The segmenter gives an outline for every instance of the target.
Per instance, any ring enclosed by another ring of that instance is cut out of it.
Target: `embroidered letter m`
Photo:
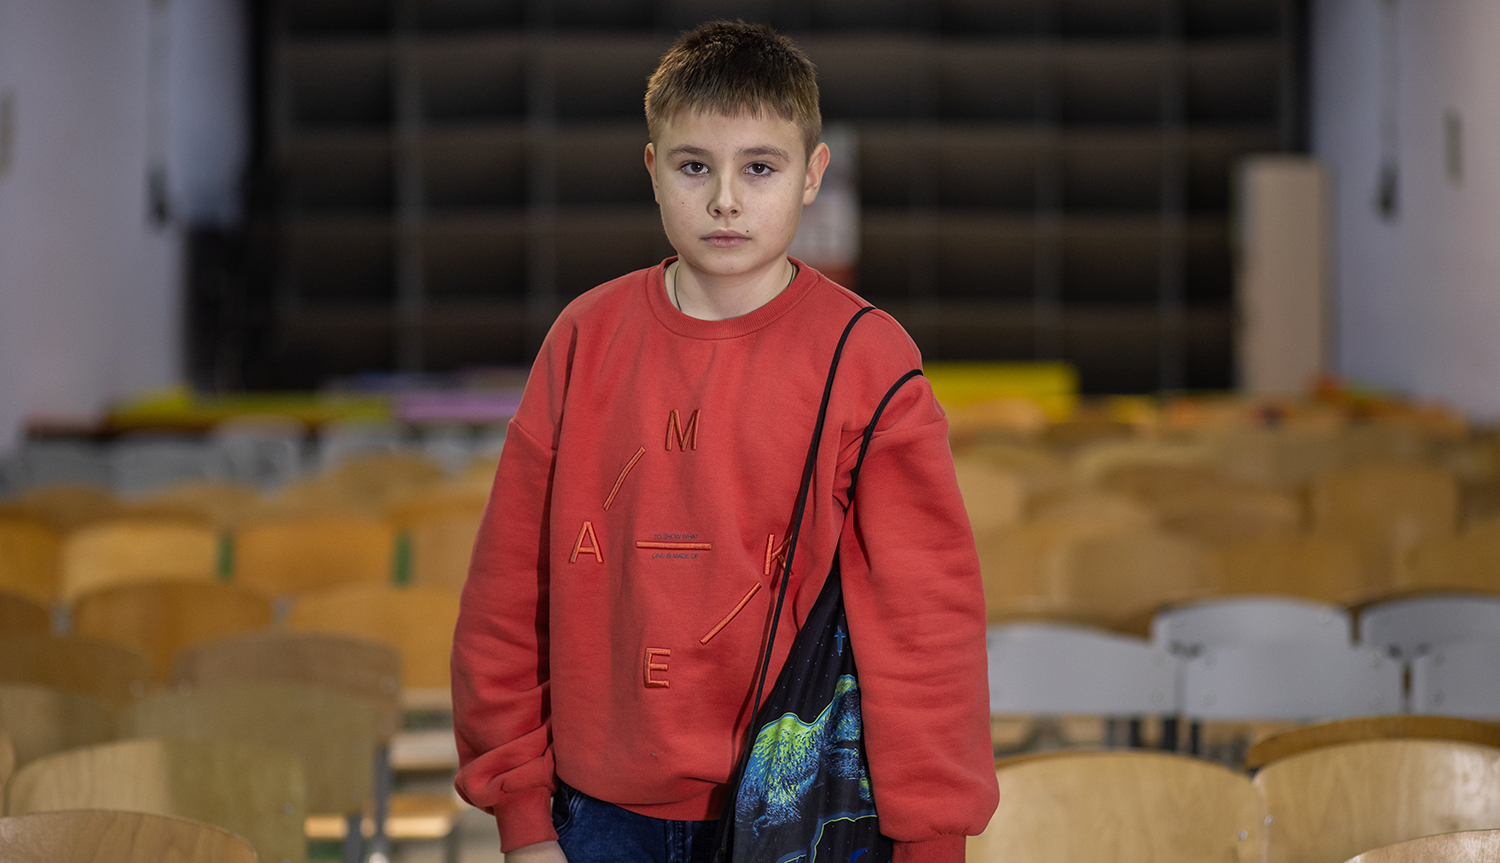
[[[672,451],[675,442],[678,449],[685,452],[689,449],[696,450],[699,418],[699,410],[695,409],[691,414],[685,428],[681,425],[679,411],[674,409],[669,414],[665,444],[665,450]]]

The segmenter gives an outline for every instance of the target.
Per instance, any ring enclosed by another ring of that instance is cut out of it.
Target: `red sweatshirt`
[[[805,456],[833,351],[846,322],[865,302],[800,263],[797,278],[770,303],[738,319],[705,322],[677,312],[664,292],[664,265],[633,273],[590,291],[565,308],[544,342],[509,432],[476,546],[454,638],[453,695],[461,767],[456,786],[466,800],[497,815],[504,850],[554,838],[548,802],[557,777],[585,793],[647,816],[677,820],[714,819],[747,734],[753,676],[763,645]],[[917,348],[893,318],[876,311],[855,325],[838,371],[769,679],[773,681],[839,550],[850,637],[859,671],[867,754],[882,831],[896,841],[896,861],[963,861],[964,835],[981,833],[998,802],[988,725],[984,602],[973,539],[956,484],[944,417],[923,377],[907,383],[887,407],[869,449],[853,509],[844,498],[863,429],[892,382],[921,363]]]

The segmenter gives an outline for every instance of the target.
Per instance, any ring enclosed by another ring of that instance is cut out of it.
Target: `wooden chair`
[[[72,609],[73,628],[78,634],[128,646],[151,658],[155,679],[165,682],[171,675],[173,657],[182,649],[219,638],[262,630],[270,627],[273,617],[272,601],[240,586],[209,582],[156,581],[119,585],[93,590],[78,597]]]
[[[40,519],[55,530],[67,532],[93,522],[117,517],[125,512],[125,506],[108,493],[94,486],[63,484],[56,484],[37,487],[7,502],[7,508]]]
[[[0,726],[0,795],[3,795],[4,789],[16,767],[16,757],[15,748],[10,735],[3,726]],[[3,797],[0,797],[0,802],[3,802]]]
[[[1439,834],[1415,839],[1366,852],[1350,859],[1347,863],[1500,863],[1500,830],[1479,830]]]
[[[1263,796],[1268,818],[1265,863],[1339,863],[1367,850],[1435,833],[1500,827],[1500,749],[1466,743],[1426,740],[1375,740],[1318,748],[1273,761],[1260,770],[1253,781]]]
[[[1050,573],[1059,563],[1063,547],[1075,536],[1065,525],[1027,524],[976,533],[975,537],[984,590],[987,618],[992,623],[1060,613],[1059,604],[1049,591],[1055,579]]]
[[[111,705],[90,695],[28,684],[0,684],[0,727],[8,731],[16,767],[53,753],[114,740],[117,734],[117,710]]]
[[[237,524],[260,503],[261,498],[257,490],[249,486],[229,481],[197,481],[169,486],[136,501],[131,507],[132,513],[178,514],[185,517],[207,520],[219,529],[229,529]]]
[[[1399,714],[1350,718],[1293,729],[1269,736],[1251,747],[1245,760],[1245,768],[1252,773],[1276,761],[1315,749],[1370,740],[1438,740],[1477,744],[1500,748],[1500,724],[1448,717]]]
[[[1457,480],[1444,469],[1419,466],[1381,466],[1345,470],[1316,479],[1309,490],[1314,532],[1350,538],[1359,544],[1371,569],[1387,584],[1396,583],[1398,561],[1417,544],[1432,537],[1449,536],[1456,532],[1459,512],[1459,490]]]
[[[0,513],[0,588],[28,598],[44,605],[50,605],[57,597],[61,539],[58,533],[40,518],[17,512],[9,514]]]
[[[1181,756],[1140,751],[1059,753],[1040,758],[1024,758],[996,765],[1001,797],[998,808],[984,833],[968,840],[967,863],[999,863],[1019,860],[1028,863],[1199,863],[1210,860],[1258,861],[1264,821],[1260,801],[1246,778],[1219,766]]]
[[[0,847],[5,847],[5,859],[11,863],[257,863],[257,853],[247,840],[221,828],[191,820],[137,812],[101,810],[71,810],[0,818]]]
[[[1337,536],[1299,534],[1269,537],[1227,544],[1212,551],[1222,579],[1222,591],[1227,594],[1273,594],[1335,603],[1348,602],[1369,593],[1374,587],[1358,548],[1351,540]]]
[[[1052,592],[1071,613],[1114,627],[1144,634],[1149,628],[1150,616],[1158,607],[1214,593],[1218,585],[1218,574],[1207,551],[1195,541],[1160,532],[1147,531],[1094,537],[1073,542],[1064,548],[1061,559],[1052,574],[1057,580]]]
[[[174,681],[194,687],[254,680],[278,680],[318,685],[362,698],[374,708],[377,717],[374,808],[367,831],[375,850],[383,851],[385,837],[398,840],[451,834],[457,810],[452,805],[422,806],[412,795],[395,793],[390,748],[400,728],[402,713],[399,695],[400,654],[390,645],[331,633],[278,631],[228,638],[184,650],[174,664]],[[309,834],[315,838],[343,839],[348,825],[342,818],[310,818]],[[425,821],[438,823],[420,832],[414,826]]]
[[[257,632],[201,642],[180,651],[172,664],[172,682],[195,689],[217,684],[256,681],[281,681],[317,685],[369,701],[376,714],[376,732],[378,741],[388,741],[399,730],[401,718],[399,697],[401,661],[399,652],[389,644],[332,633],[272,631]]]
[[[422,515],[409,524],[404,534],[409,557],[407,583],[460,592],[466,579],[475,541],[483,515],[483,505],[477,508],[459,507],[446,508]]]
[[[302,765],[294,755],[275,748],[240,741],[141,739],[90,746],[48,756],[16,771],[8,787],[8,814],[17,815],[79,809],[114,809],[186,818],[214,825],[246,838],[264,863],[305,863],[307,855],[303,831],[305,790]]]
[[[1152,499],[1152,504],[1159,514],[1162,527],[1212,546],[1217,546],[1272,537],[1295,535],[1302,528],[1304,520],[1303,505],[1297,496],[1280,490],[1222,485],[1212,485]]]
[[[451,710],[448,667],[452,635],[458,612],[458,595],[452,591],[420,586],[399,589],[384,585],[358,584],[298,596],[293,603],[286,624],[290,631],[335,633],[389,644],[400,652],[402,675],[401,697],[404,708],[415,712],[442,713]],[[453,829],[459,809],[449,795],[426,798],[393,796],[388,833],[394,839],[420,836],[457,838]],[[400,734],[392,742],[392,767],[397,773],[405,769],[443,770],[456,769],[456,750],[452,742],[451,723],[446,723],[441,731]]]
[[[394,531],[388,524],[375,518],[350,515],[324,514],[253,523],[242,526],[235,536],[234,580],[242,586],[271,595],[299,594],[345,584],[364,582],[384,584],[391,582],[395,540]]]
[[[0,635],[0,682],[25,683],[90,694],[118,707],[123,707],[145,694],[148,683],[152,678],[149,658],[136,651],[114,644],[80,636]]]
[[[43,635],[49,632],[52,626],[51,615],[47,607],[28,597],[16,594],[0,589],[0,635],[9,634],[30,634]]]
[[[1336,428],[1283,428],[1242,430],[1223,437],[1217,444],[1219,472],[1227,479],[1248,485],[1270,487],[1290,491],[1298,490],[1315,478],[1343,468],[1345,461]]]
[[[278,681],[251,681],[208,685],[196,689],[148,696],[127,709],[121,716],[121,737],[226,738],[282,748],[296,755],[303,766],[306,783],[306,811],[312,815],[341,817],[357,827],[348,833],[344,851],[346,861],[358,861],[362,837],[358,826],[374,798],[373,765],[377,741],[375,711],[365,700],[324,687]]]
[[[112,585],[136,581],[166,579],[212,581],[219,571],[219,533],[206,524],[176,519],[120,518],[94,523],[73,532],[64,541],[62,552],[60,599],[69,604],[84,592]]]
[[[971,456],[957,456],[954,461],[958,483],[971,524],[977,534],[1017,524],[1023,519],[1027,492],[1020,478],[979,457]]]
[[[1039,496],[1032,505],[1031,519],[1034,523],[1067,525],[1081,535],[1098,535],[1144,531],[1156,528],[1158,516],[1148,505],[1126,495],[1094,489],[1070,489]]]
[[[292,631],[337,633],[391,644],[401,653],[403,689],[432,691],[440,702],[447,703],[452,632],[457,620],[458,595],[451,591],[423,587],[395,588],[381,584],[358,584],[301,595],[294,600],[285,626]]]
[[[1462,534],[1432,537],[1414,546],[1402,560],[1396,579],[1396,588],[1416,590],[1467,590],[1500,593],[1500,520],[1490,519],[1471,524]]]
[[[324,479],[354,498],[387,501],[421,487],[441,483],[447,475],[442,466],[419,454],[408,452],[385,453],[354,456],[340,462],[323,474]]]

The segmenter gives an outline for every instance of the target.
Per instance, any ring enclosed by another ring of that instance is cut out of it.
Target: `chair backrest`
[[[1158,521],[1157,515],[1149,506],[1127,495],[1097,489],[1075,488],[1043,495],[1033,504],[1032,519],[1035,523],[1049,524],[1056,523],[1076,526],[1079,535],[1102,535],[1126,532],[1137,533],[1154,528]]]
[[[72,533],[65,539],[62,550],[60,598],[69,604],[84,592],[116,584],[145,580],[172,579],[209,581],[215,579],[219,566],[219,533],[207,524],[172,518],[120,518],[91,524]]]
[[[1210,648],[1187,660],[1183,667],[1181,698],[1183,713],[1194,720],[1246,721],[1278,720],[1308,722],[1315,720],[1400,712],[1402,706],[1404,667],[1377,652],[1344,644],[1280,642],[1227,645]]]
[[[57,596],[61,539],[59,534],[40,518],[17,513],[0,513],[0,588],[29,598],[45,605],[50,605]]]
[[[996,769],[1000,788],[1000,803],[984,834],[968,839],[968,863],[1098,863],[1199,863],[1210,860],[1258,861],[1264,820],[1259,799],[1246,778],[1217,765],[1183,756],[1137,751],[1060,753],[1000,763]]]
[[[456,591],[461,590],[466,579],[474,545],[483,515],[483,507],[475,509],[447,509],[431,513],[417,519],[408,527],[410,583]]]
[[[958,485],[973,529],[978,533],[1019,523],[1023,516],[1026,496],[1024,486],[1019,478],[982,458],[973,456],[959,456],[954,459]]]
[[[1359,641],[1365,646],[1387,651],[1393,655],[1408,659],[1450,643],[1474,639],[1500,640],[1500,596],[1482,594],[1436,593],[1401,597],[1366,605],[1359,612]]]
[[[219,827],[192,820],[145,813],[110,810],[70,810],[0,818],[0,847],[5,847],[5,859],[11,863],[161,863],[175,860],[184,863],[257,863],[256,852],[247,840]]]
[[[221,827],[247,839],[263,863],[306,863],[304,828],[306,814],[303,769],[297,757],[275,748],[240,741],[143,739],[128,740],[71,750],[42,758],[16,771],[8,787],[8,814],[17,815],[73,809],[107,809],[133,811],[187,818]]]
[[[1339,863],[1370,849],[1436,833],[1500,827],[1500,749],[1472,744],[1423,740],[1378,740],[1323,747],[1275,761],[1259,771],[1253,781],[1264,797],[1268,819],[1266,863]]]
[[[1297,490],[1315,477],[1340,468],[1345,462],[1337,435],[1330,429],[1280,427],[1272,429],[1240,430],[1218,441],[1220,471],[1229,479],[1253,485],[1262,485],[1289,490]]]
[[[1352,540],[1336,536],[1298,534],[1269,537],[1227,544],[1214,551],[1223,580],[1222,588],[1226,594],[1274,594],[1299,597],[1327,602],[1346,602],[1370,591],[1372,584],[1358,547]]]
[[[102,486],[63,484],[50,484],[34,488],[7,502],[7,507],[39,518],[56,530],[68,531],[92,522],[114,517],[124,512],[125,507]]]
[[[12,593],[0,587],[0,634],[47,634],[52,628],[51,614],[47,607],[28,597]]]
[[[3,789],[16,767],[16,757],[15,748],[10,735],[3,726],[0,726],[0,794],[3,794]],[[3,799],[0,799],[0,807],[3,807]]]
[[[1451,536],[1435,536],[1418,543],[1407,553],[1397,574],[1396,583],[1397,588],[1429,590],[1467,590],[1500,593],[1500,522],[1491,520],[1470,527],[1462,534]]]
[[[1052,623],[1016,623],[991,627],[987,633],[991,713],[997,715],[1023,715],[1133,717],[1171,714],[1176,707],[1177,658],[1141,639],[1082,626]]]
[[[214,684],[261,680],[278,680],[318,685],[363,698],[374,707],[377,717],[377,738],[387,743],[399,728],[401,709],[399,697],[401,665],[399,652],[390,645],[345,635],[317,632],[268,631],[210,641],[182,650],[173,664],[173,681],[197,688]]]
[[[1237,596],[1206,599],[1161,610],[1154,614],[1151,625],[1151,641],[1162,648],[1191,655],[1209,647],[1249,643],[1308,642],[1348,647],[1352,642],[1352,620],[1347,610],[1334,605],[1287,597],[1263,596]]]
[[[1440,468],[1411,465],[1389,465],[1348,469],[1317,478],[1310,487],[1311,513],[1315,532],[1349,537],[1359,542],[1371,561],[1393,584],[1398,560],[1420,542],[1434,536],[1452,535],[1458,527],[1459,490],[1456,478]]]
[[[402,686],[408,689],[448,690],[452,635],[458,612],[458,595],[450,591],[425,587],[393,588],[386,585],[365,584],[348,586],[301,596],[294,601],[287,620],[287,628],[296,631],[316,631],[338,633],[390,644],[400,652],[402,665]]]
[[[1217,581],[1216,571],[1204,548],[1192,540],[1154,531],[1102,536],[1081,540],[1067,546],[1060,564],[1053,574],[1061,580],[1054,591],[1066,608],[1106,624],[1119,625],[1139,620],[1142,624],[1160,606],[1201,596],[1213,590]]]
[[[323,687],[280,681],[250,681],[208,685],[194,690],[151,695],[123,711],[120,724],[121,737],[228,738],[282,748],[300,757],[306,779],[308,811],[321,814],[359,812],[370,802],[373,791],[372,759],[377,745],[375,711],[365,700]]]
[[[115,740],[117,733],[117,710],[106,702],[86,694],[26,684],[0,684],[0,727],[8,732],[17,766],[22,766],[44,756],[65,750]]]
[[[1256,540],[1269,537],[1294,535],[1301,529],[1304,519],[1303,506],[1297,497],[1287,492],[1271,489],[1222,485],[1185,490],[1179,494],[1160,497],[1151,501],[1159,514],[1163,528],[1213,546]]]
[[[149,659],[141,653],[119,645],[79,636],[10,635],[0,637],[0,682],[26,683],[91,694],[117,706],[123,706],[143,695],[152,676]]]
[[[975,538],[983,582],[987,616],[992,623],[1016,618],[1060,611],[1060,604],[1050,591],[1056,579],[1049,574],[1060,561],[1063,547],[1074,538],[1071,530],[1055,525],[1025,524],[986,531],[976,531]]]
[[[1273,734],[1251,746],[1245,760],[1246,769],[1253,772],[1275,761],[1317,748],[1371,740],[1442,740],[1473,743],[1500,748],[1500,724],[1451,717],[1399,714],[1357,717],[1296,728]]]
[[[241,527],[235,535],[234,580],[240,585],[272,595],[298,594],[344,584],[362,582],[387,584],[391,579],[395,542],[394,532],[389,525],[377,519],[350,515],[321,514],[248,524]]]
[[[272,625],[273,609],[271,600],[242,587],[214,582],[156,581],[117,585],[91,591],[78,597],[72,611],[73,630],[79,634],[124,645],[150,656],[157,681],[169,679],[174,656],[184,648],[223,637],[259,631]]]
[[[1410,707],[1413,713],[1461,717],[1472,719],[1500,720],[1500,639],[1491,638],[1483,640],[1461,641],[1439,645],[1430,652],[1415,657],[1411,663]]]
[[[1445,833],[1418,838],[1372,850],[1352,858],[1346,863],[1500,863],[1500,829]]]
[[[166,487],[136,501],[132,507],[132,512],[175,513],[208,521],[220,529],[233,527],[260,503],[260,496],[255,488],[239,483],[219,480],[182,483]]]

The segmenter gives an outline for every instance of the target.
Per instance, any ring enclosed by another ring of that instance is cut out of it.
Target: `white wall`
[[[1399,208],[1393,220],[1380,217],[1375,206],[1379,166],[1382,63],[1381,0],[1314,0],[1312,27],[1312,140],[1314,152],[1332,167],[1335,185],[1337,369],[1347,378],[1442,400],[1488,419],[1500,416],[1500,165],[1500,24],[1500,3],[1495,0],[1397,0],[1397,88]],[[1458,184],[1448,178],[1444,128],[1447,112],[1461,116],[1463,178]]]
[[[0,0],[0,93],[12,99],[14,124],[9,168],[0,177],[0,452],[16,440],[27,415],[92,416],[111,399],[180,379],[180,319],[181,227],[152,225],[148,216],[147,175],[150,160],[171,167],[169,189],[180,212],[194,209],[220,222],[234,217],[206,177],[236,177],[243,157],[243,112],[237,104],[224,114],[238,118],[239,128],[214,117],[210,69],[216,61],[183,27],[169,34],[176,43],[166,61],[152,67],[153,0]],[[173,0],[157,8],[170,18],[239,29],[239,19],[194,8],[209,3],[225,11],[239,8],[233,0]],[[203,146],[201,128],[231,145]],[[243,66],[243,49],[222,59]],[[220,95],[225,81],[237,87],[237,77],[219,75]],[[158,28],[156,47],[160,59],[164,31]]]

